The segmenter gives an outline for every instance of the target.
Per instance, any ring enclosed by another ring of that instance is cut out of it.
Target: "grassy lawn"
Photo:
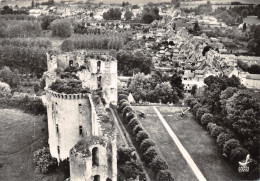
[[[189,111],[186,118],[182,118],[178,113],[174,114],[174,112],[178,112],[182,109],[178,107],[157,107],[159,111],[160,111],[164,118],[168,123],[183,145],[189,153],[198,167],[206,178],[208,180],[221,180],[219,181],[228,180],[239,180],[238,174],[236,172],[230,165],[222,156],[222,152],[218,147],[215,141],[215,139],[210,136],[207,131],[200,126]]]
[[[170,136],[169,135],[167,131],[162,124],[157,115],[152,107],[144,106],[134,106],[134,108],[146,113],[146,118],[143,119],[139,117],[139,121],[140,120],[142,124],[149,133],[152,139],[155,141],[158,148],[168,163],[169,167],[169,170],[171,170],[176,180],[187,180],[191,181],[193,180],[197,180],[196,177],[185,160],[182,156],[180,152]]]
[[[32,160],[33,158],[33,152],[38,149],[48,145],[47,142],[47,122],[43,122],[42,116],[35,116],[28,114],[21,112],[23,111],[12,109],[0,109],[0,113],[1,117],[0,122],[0,140],[1,144],[0,151],[0,181],[19,181],[24,180],[28,181],[43,180],[64,180],[63,175],[59,173],[55,173],[51,175],[38,175],[34,173],[35,167]]]

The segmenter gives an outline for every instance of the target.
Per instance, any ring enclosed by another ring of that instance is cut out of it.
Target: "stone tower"
[[[90,93],[84,93],[68,94],[55,92],[48,87],[59,78],[57,70],[61,71],[67,67],[76,67],[78,71],[74,74],[81,80],[83,88],[88,88],[93,91],[97,91],[102,92],[106,105],[117,102],[117,63],[115,59],[107,55],[93,54],[90,55],[84,52],[71,52],[70,53],[54,55],[48,52],[47,59],[48,70],[45,74],[46,82],[46,100],[48,121],[49,143],[51,155],[60,161],[69,158],[70,162],[70,180],[74,181],[98,181],[117,180],[117,156],[116,135],[114,129],[113,124],[110,125],[111,120],[106,122],[102,121],[104,117],[109,117],[103,104],[100,98]]]

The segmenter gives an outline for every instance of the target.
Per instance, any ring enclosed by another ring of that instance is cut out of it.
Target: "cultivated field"
[[[0,109],[0,140],[1,144],[0,151],[0,181],[24,181],[47,180],[64,180],[63,175],[58,173],[50,175],[44,176],[35,174],[34,171],[35,168],[32,160],[34,151],[47,145],[47,122],[42,121],[42,116],[35,116],[28,114],[21,112],[23,111],[12,109]]]
[[[162,106],[157,108],[160,112],[169,125],[191,157],[202,173],[207,180],[237,180],[239,179],[238,175],[230,166],[227,161],[223,158],[220,150],[217,146],[214,140],[194,119],[190,112],[187,114],[187,118],[182,118],[179,114],[182,108],[180,107],[172,107]],[[171,170],[175,176],[176,180],[197,180],[196,177],[167,131],[164,127],[161,121],[152,106],[135,106],[134,108],[146,113],[146,118],[139,118],[145,128],[149,133],[152,139],[156,142],[157,146],[167,161]]]

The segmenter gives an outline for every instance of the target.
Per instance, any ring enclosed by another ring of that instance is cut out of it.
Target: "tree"
[[[5,66],[4,65],[3,69],[0,70],[0,80],[1,80],[9,85],[11,86],[9,87],[15,87],[17,86],[19,82],[19,78],[17,73],[12,72],[9,67]]]
[[[248,72],[251,74],[260,74],[260,66],[258,64],[254,64],[252,65],[248,68]]]
[[[5,97],[11,97],[12,93],[11,95],[11,90],[9,85],[5,83],[1,82],[0,83],[0,98]]]
[[[159,172],[157,171],[164,170],[168,169],[168,165],[164,158],[162,156],[158,155],[152,160],[152,161],[149,165],[152,169],[154,171],[157,173]]]
[[[247,27],[245,22],[243,25],[243,31],[246,31]]]
[[[217,144],[221,147],[223,147],[225,143],[226,142],[234,137],[233,136],[233,135],[229,133],[225,133],[223,132],[219,134],[217,138]]]
[[[121,14],[122,16],[121,10],[118,8],[110,8],[108,11],[103,13],[103,19],[108,20],[120,20],[121,18]]]
[[[150,24],[151,23],[155,20],[158,20],[162,18],[159,15],[159,9],[156,7],[152,8],[154,7],[148,7],[148,6],[144,8],[141,14],[141,21],[144,23]]]
[[[223,153],[227,155],[229,157],[231,153],[232,150],[241,146],[238,140],[232,138],[232,139],[229,140],[225,142],[223,149]]]
[[[148,139],[143,140],[141,144],[140,145],[140,149],[142,153],[145,153],[150,147],[155,146],[155,145],[154,141],[148,138]]]
[[[131,20],[134,15],[132,11],[127,10],[124,15],[126,21],[127,21]]]
[[[206,125],[211,122],[214,122],[213,115],[210,113],[204,113],[202,117],[201,118],[201,124]]]
[[[169,82],[162,82],[162,83],[157,85],[154,90],[153,92],[153,96],[158,97],[156,98],[162,101],[162,103],[167,104],[165,103],[171,102],[176,103],[178,100],[177,91],[173,90]]]
[[[41,26],[43,30],[47,30],[51,27],[49,27],[51,23],[52,22],[56,19],[58,19],[58,16],[48,15],[46,15],[42,17],[41,20],[42,21]]]
[[[191,91],[191,95],[195,95],[197,91],[197,85],[193,85]]]
[[[43,148],[38,150],[34,152],[34,156],[33,161],[36,165],[36,169],[35,167],[37,173],[42,173],[44,174],[49,173],[55,170],[57,166],[57,160],[51,156],[49,149],[50,148],[44,147]]]
[[[202,107],[198,108],[198,109],[196,113],[196,116],[197,120],[201,121],[202,114],[203,115],[206,113],[210,113],[210,110],[206,107]]]
[[[74,49],[74,42],[72,40],[68,39],[63,41],[61,46],[61,50],[67,52],[75,50]]]
[[[151,163],[154,157],[155,158],[158,154],[158,152],[155,146],[148,148],[148,150],[143,154],[144,158],[144,161],[147,163]]]
[[[73,31],[73,28],[70,21],[66,19],[57,19],[53,21],[52,21],[50,25],[51,31],[52,29],[52,34],[53,36],[57,36],[62,38],[66,38],[71,36]]]
[[[249,12],[247,9],[243,9],[245,10],[242,10],[241,15],[244,19],[245,18],[248,16]]]
[[[124,164],[128,161],[131,161],[132,157],[132,153],[136,150],[135,149],[134,147],[119,147],[118,151],[117,149],[118,157],[118,163],[123,164]]]
[[[139,134],[136,135],[136,142],[140,145],[141,144],[143,140],[150,138],[149,137],[148,133],[145,131],[141,131],[137,133]]]
[[[184,85],[182,84],[182,80],[181,76],[177,75],[178,74],[173,74],[171,78],[170,79],[170,83],[173,89],[175,89],[177,92],[178,97],[182,99],[184,95],[183,93],[184,91]]]

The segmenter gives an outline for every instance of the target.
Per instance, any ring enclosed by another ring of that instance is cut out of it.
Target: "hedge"
[[[143,140],[141,144],[140,145],[140,149],[142,153],[145,153],[150,147],[155,146],[155,142],[152,140],[148,138],[144,140]]]
[[[163,170],[164,170],[168,169],[168,165],[167,163],[161,155],[157,155],[152,161],[149,165],[152,169],[154,172],[158,173],[158,171]]]
[[[154,146],[152,147],[151,147],[143,154],[144,158],[144,160],[146,163],[150,163],[153,159],[154,158],[159,154],[155,146]]]
[[[142,142],[142,141],[148,138],[149,138],[149,136],[147,132],[145,131],[140,131],[136,136],[136,141],[138,144],[139,146]]]
[[[133,118],[133,120],[132,118],[128,124],[129,128],[132,130],[135,126],[139,124],[138,120],[135,118]]]
[[[224,127],[220,126],[215,126],[211,129],[210,134],[211,136],[215,138],[221,133],[225,131]]]
[[[125,121],[126,120],[128,123],[132,118],[137,117],[135,113],[132,111],[130,112],[126,115]]]
[[[139,132],[144,130],[142,126],[139,124],[137,125],[133,128],[133,135],[137,135]]]
[[[204,113],[202,117],[201,118],[201,124],[206,125],[211,122],[214,122],[214,119],[212,114],[208,113]]]
[[[125,109],[122,110],[123,114],[123,117],[125,120],[127,113],[133,112],[133,110],[131,106],[127,106],[123,108]]]

